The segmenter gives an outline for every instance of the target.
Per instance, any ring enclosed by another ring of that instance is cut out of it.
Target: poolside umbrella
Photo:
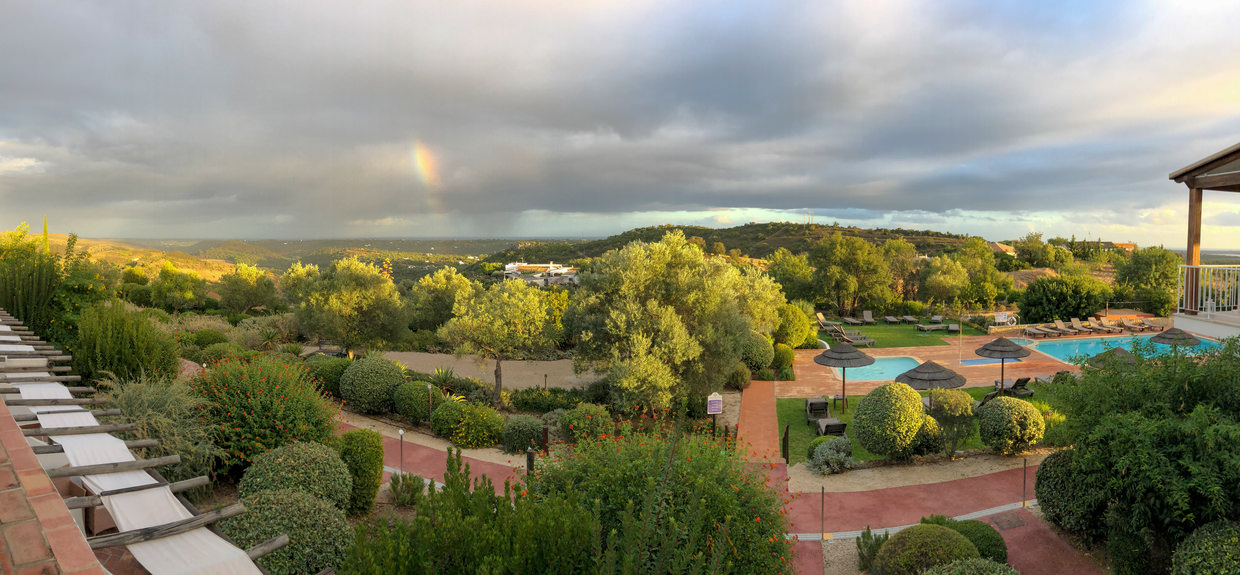
[[[840,343],[824,351],[814,358],[815,363],[829,367],[836,367],[841,369],[843,385],[843,406],[846,413],[847,407],[846,378],[846,369],[850,367],[863,367],[876,363],[874,358],[846,343]]]
[[[1027,349],[1003,337],[1000,337],[992,341],[975,350],[975,354],[982,357],[1001,360],[1000,395],[1004,392],[1002,383],[1005,377],[1005,363],[1006,359],[1022,358],[1028,356],[1032,353]]]
[[[1191,347],[1201,344],[1200,339],[1178,328],[1171,328],[1157,334],[1150,338],[1153,342],[1166,345]]]
[[[1098,354],[1086,360],[1086,363],[1094,367],[1099,368],[1112,361],[1130,365],[1137,364],[1137,357],[1125,349],[1116,347]]]
[[[934,389],[951,389],[963,386],[967,382],[965,377],[932,361],[926,361],[920,365],[899,375],[895,378],[896,382],[904,383],[919,391]]]

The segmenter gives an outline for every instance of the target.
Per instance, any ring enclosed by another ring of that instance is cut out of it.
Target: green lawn
[[[815,436],[815,430],[805,423],[804,398],[781,398],[776,400],[780,435],[785,424],[789,424],[789,437],[790,465],[804,460],[810,442]],[[854,412],[864,395],[850,395],[849,400],[849,410],[845,413],[838,407],[831,407],[831,415],[848,424],[850,429]],[[848,435],[853,445],[853,459],[859,461],[882,459],[882,456],[871,453],[861,447],[856,438],[856,434],[849,429]],[[1033,383],[1028,386],[1036,391],[1034,397],[1049,404],[1053,407],[1058,405],[1053,396],[1054,386]],[[984,448],[975,427],[973,433],[958,445],[958,450],[980,449]],[[988,387],[962,388],[975,400],[979,400],[993,389]],[[929,392],[919,392],[923,397]]]
[[[858,330],[877,341],[874,347],[879,348],[948,345],[942,339],[948,335],[945,330],[930,332],[918,331],[913,324],[889,324],[881,323],[864,326],[845,326],[846,329]],[[964,336],[986,335],[985,333],[969,326],[963,326]],[[830,343],[837,343],[834,338],[829,337],[828,332],[824,331],[819,331],[819,338]]]

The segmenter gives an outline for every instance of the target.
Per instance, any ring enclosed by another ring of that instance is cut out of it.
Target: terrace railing
[[[1178,311],[1185,314],[1211,316],[1216,313],[1230,312],[1240,310],[1240,266],[1198,266],[1180,265],[1179,269],[1178,288]]]

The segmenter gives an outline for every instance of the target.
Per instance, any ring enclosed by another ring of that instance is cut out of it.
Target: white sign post
[[[707,399],[707,413],[712,416],[712,437],[714,437],[717,423],[717,415],[723,412],[723,399],[721,394],[716,392],[709,395]]]

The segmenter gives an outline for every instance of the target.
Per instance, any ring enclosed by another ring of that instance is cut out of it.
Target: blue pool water
[[[981,358],[979,359],[964,359],[960,361],[961,364],[967,366],[992,365],[996,365],[1001,363],[1001,359]],[[1010,359],[1006,359],[1004,363],[1018,363],[1022,361],[1018,358],[1014,358]]]
[[[898,375],[918,366],[919,362],[910,357],[888,357],[884,358],[876,358],[875,363],[869,366],[857,368],[849,368],[846,373],[848,381],[879,380],[892,380]],[[841,376],[841,369],[833,368],[837,376]]]
[[[1091,357],[1113,348],[1123,348],[1129,351],[1133,350],[1133,342],[1139,340],[1146,341],[1153,335],[1129,336],[1105,337],[1075,339],[1052,341],[1041,341],[1036,343],[1035,349],[1065,362],[1072,363],[1074,357],[1083,356]],[[1188,354],[1196,354],[1218,348],[1219,344],[1213,341],[1203,340],[1201,344],[1187,350]],[[1155,354],[1162,354],[1170,351],[1170,346],[1151,344]]]

